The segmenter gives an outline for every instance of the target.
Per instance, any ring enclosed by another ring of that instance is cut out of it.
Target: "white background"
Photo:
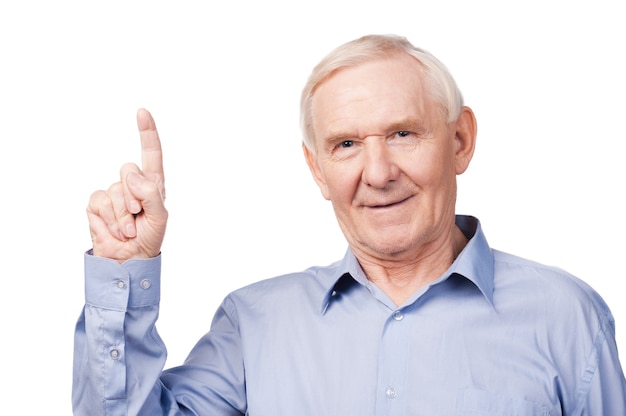
[[[236,2],[88,1],[4,1],[0,6],[0,242],[0,304],[3,395],[2,414],[70,414],[73,328],[83,303],[82,254],[91,246],[84,209],[91,191],[110,186],[124,161],[139,162],[139,144],[135,121],[136,109],[146,107],[153,113],[163,141],[170,220],[164,248],[162,308],[159,329],[170,350],[168,366],[180,363],[198,338],[206,331],[218,303],[230,291],[252,281],[333,261],[343,255],[345,245],[328,203],[322,199],[307,170],[301,153],[298,120],[298,95],[312,67],[335,46],[368,33],[399,33],[439,57],[451,70],[479,121],[479,140],[474,161],[460,181],[458,212],[479,216],[491,246],[569,270],[597,288],[614,312],[622,357],[626,348],[626,308],[623,301],[624,203],[623,194],[626,93],[623,13],[618,1],[375,1],[243,1]]]

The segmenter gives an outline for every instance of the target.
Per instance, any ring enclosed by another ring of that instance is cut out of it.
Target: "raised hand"
[[[87,209],[89,224],[93,245],[93,255],[114,259],[122,262],[131,258],[140,258],[153,257],[159,254],[165,232],[168,214],[164,204],[165,197],[164,176],[161,145],[155,123],[150,113],[144,109],[140,109],[137,114],[137,122],[140,134],[142,154],[142,165],[141,170],[136,164],[128,163],[120,169],[120,181],[115,183],[107,190],[96,191],[91,196]]]

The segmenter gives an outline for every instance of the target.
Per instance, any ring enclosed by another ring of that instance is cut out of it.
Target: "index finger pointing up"
[[[142,153],[142,169],[144,176],[151,179],[157,183],[164,196],[164,174],[162,158],[162,152],[161,145],[155,123],[151,115],[147,110],[142,108],[137,111],[137,123],[140,134]]]

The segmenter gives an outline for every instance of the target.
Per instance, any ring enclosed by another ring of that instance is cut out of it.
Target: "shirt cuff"
[[[153,258],[127,260],[121,264],[115,260],[94,256],[91,249],[84,254],[85,276],[85,295],[86,303],[97,307],[123,311],[133,308],[159,305],[160,299],[160,288],[161,254]]]

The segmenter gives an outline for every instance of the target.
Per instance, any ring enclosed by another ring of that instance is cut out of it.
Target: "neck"
[[[407,301],[416,291],[440,277],[448,268],[467,244],[467,239],[458,227],[454,226],[446,239],[433,247],[422,250],[415,255],[409,256],[405,255],[398,259],[390,258],[383,259],[356,255],[368,279],[378,287],[398,306]]]

